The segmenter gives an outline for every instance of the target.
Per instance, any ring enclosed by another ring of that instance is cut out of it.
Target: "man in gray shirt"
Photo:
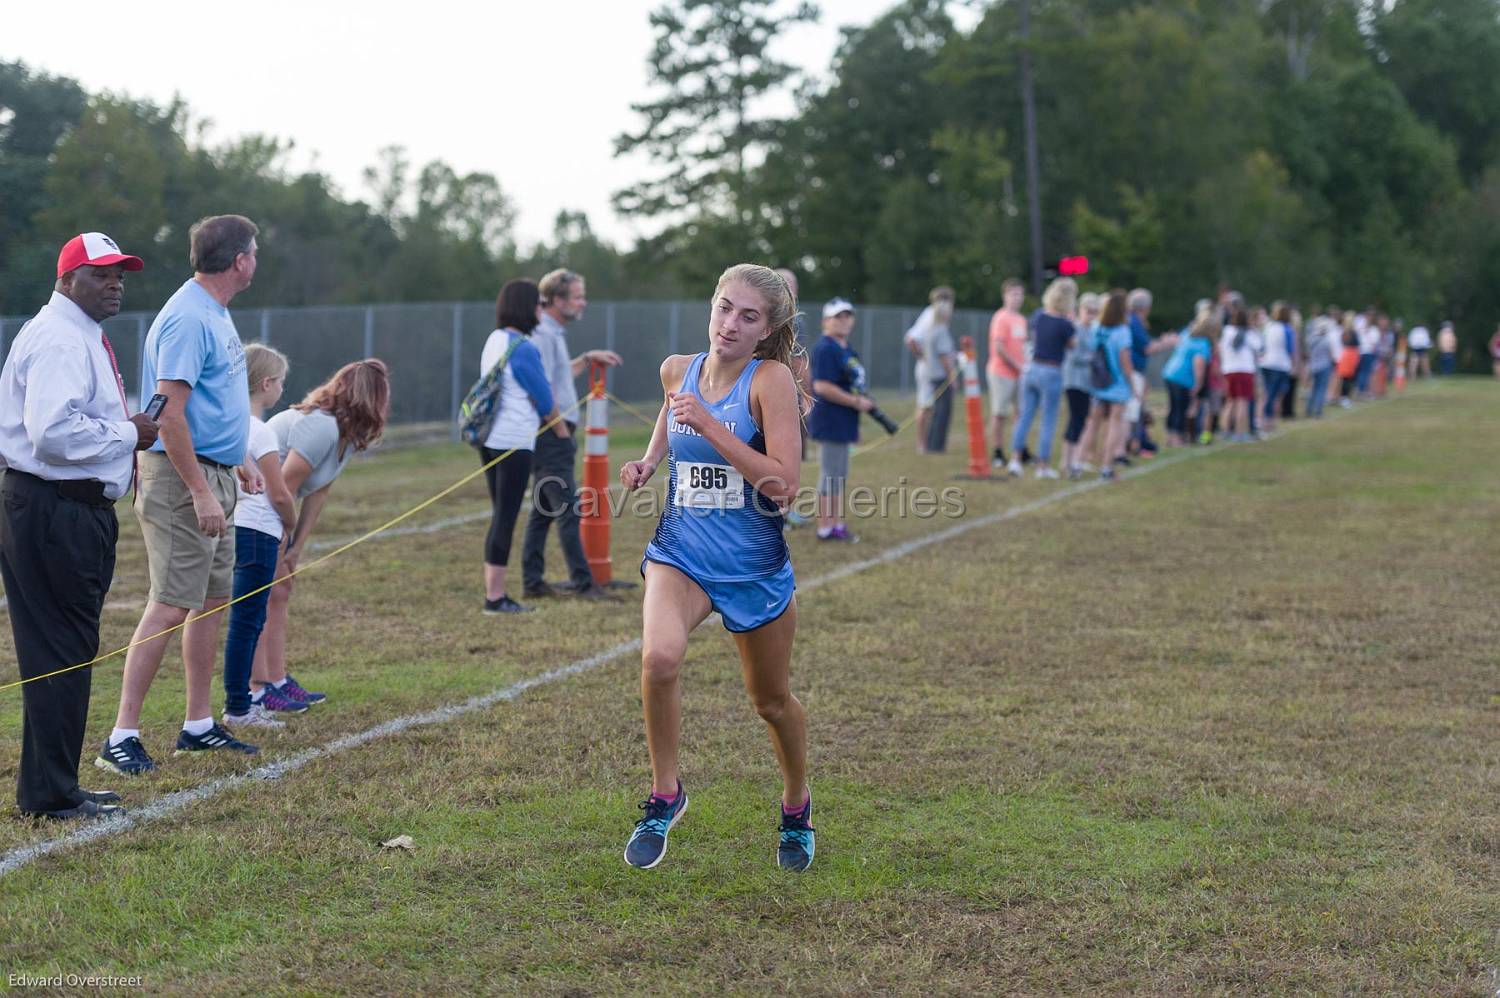
[[[532,510],[525,530],[522,563],[524,597],[539,598],[556,595],[560,592],[545,581],[545,544],[550,526],[556,521],[564,557],[568,564],[572,593],[593,600],[608,595],[594,582],[581,541],[577,506],[575,473],[578,397],[575,380],[591,362],[614,366],[621,364],[620,355],[610,350],[591,350],[571,358],[566,339],[566,325],[581,318],[587,305],[584,277],[564,268],[547,273],[538,283],[543,307],[540,323],[532,333],[531,341],[538,348],[554,399],[569,431],[564,437],[549,429],[537,438],[533,459]]]
[[[951,316],[951,304],[948,309],[939,311],[933,326],[927,330],[921,341],[922,361],[932,386],[932,410],[926,438],[926,452],[931,453],[945,453],[952,411],[952,401],[957,389],[953,375],[956,369],[956,351],[948,323]]]

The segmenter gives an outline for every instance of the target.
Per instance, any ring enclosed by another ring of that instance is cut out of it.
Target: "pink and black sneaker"
[[[305,689],[288,673],[281,691],[293,699],[299,700],[305,704],[311,705],[321,703],[327,699],[327,694],[320,692],[312,692]]]
[[[306,712],[309,708],[308,702],[292,698],[284,687],[280,689],[267,684],[263,689],[263,696],[257,703],[267,710],[274,712],[297,713]]]

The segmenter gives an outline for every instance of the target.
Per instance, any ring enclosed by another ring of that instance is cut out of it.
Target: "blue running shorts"
[[[790,605],[796,589],[793,568],[789,558],[775,575],[762,579],[743,581],[716,581],[699,579],[682,566],[662,559],[644,558],[641,567],[643,578],[646,562],[652,561],[672,567],[692,579],[707,595],[714,611],[720,614],[725,629],[733,633],[752,631],[774,621],[784,614]]]

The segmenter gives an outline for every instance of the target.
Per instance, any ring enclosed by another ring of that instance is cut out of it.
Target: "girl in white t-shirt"
[[[1230,441],[1250,439],[1249,412],[1255,396],[1255,380],[1260,340],[1259,333],[1251,327],[1244,306],[1236,306],[1230,314],[1230,322],[1224,326],[1219,343],[1220,368],[1226,380],[1228,401],[1225,430]]]
[[[258,466],[266,487],[263,493],[247,494],[241,484],[234,513],[236,560],[224,660],[225,711],[222,722],[229,727],[283,728],[284,724],[272,716],[273,711],[302,712],[308,705],[285,697],[276,691],[253,702],[249,686],[255,652],[265,621],[270,591],[266,588],[274,579],[283,539],[295,526],[295,508],[291,493],[284,482],[276,436],[263,420],[264,412],[281,398],[289,361],[280,351],[255,342],[245,348],[251,414],[248,453]]]

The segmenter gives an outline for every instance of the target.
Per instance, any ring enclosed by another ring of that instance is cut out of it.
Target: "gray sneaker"
[[[244,727],[253,727],[269,729],[279,729],[288,727],[285,722],[277,719],[261,703],[252,703],[247,713],[242,715],[232,714],[226,711],[222,717],[223,725],[232,729]]]

